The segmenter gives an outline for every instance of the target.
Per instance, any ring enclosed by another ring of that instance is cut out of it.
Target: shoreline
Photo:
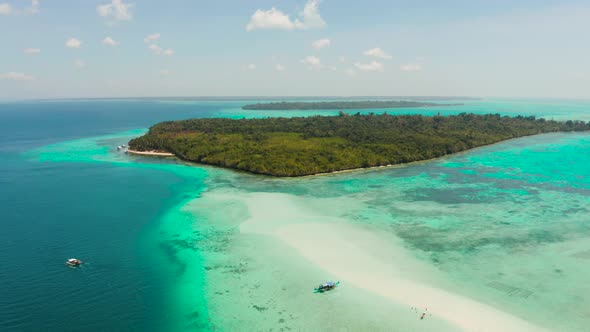
[[[351,173],[380,170],[400,168],[422,164],[456,156],[484,148],[515,140],[536,136],[565,134],[578,133],[585,133],[590,134],[587,130],[586,132],[554,132],[520,136],[484,145],[479,146],[454,153],[448,154],[438,157],[404,163],[375,166],[347,169],[329,172],[292,177],[285,177],[268,175],[253,173],[246,171],[235,169],[238,171],[242,171],[250,174],[266,176],[274,178],[306,178],[323,176],[338,175],[344,173]],[[228,169],[220,166],[210,165],[213,166]]]
[[[590,133],[588,132],[549,132],[522,136],[511,138],[488,144],[479,146],[454,153],[428,159],[420,160],[404,163],[375,166],[355,168],[306,175],[296,176],[280,176],[267,174],[255,173],[246,170],[205,163],[201,163],[183,159],[171,153],[150,151],[146,152],[131,150],[127,151],[132,154],[147,156],[154,156],[175,157],[188,164],[197,165],[201,167],[206,166],[257,176],[267,177],[277,179],[289,179],[310,178],[322,176],[338,175],[345,173],[367,172],[368,171],[402,168],[414,165],[430,162],[471,152],[475,150],[488,147],[507,142],[520,139],[534,136],[582,133]]]
[[[471,152],[480,149],[511,141],[532,136],[545,135],[558,134],[556,133],[543,133],[541,134],[537,134],[517,137],[508,139],[485,145],[478,146],[473,148],[453,153],[438,157],[427,159],[414,161],[405,163],[393,164],[378,166],[365,167],[348,169],[330,172],[301,176],[294,178],[301,178],[322,176],[337,175],[343,173],[351,173],[356,172],[371,171],[383,169],[389,169],[402,168],[411,166],[435,161],[444,159]]]
[[[127,151],[129,154],[147,156],[151,156],[170,157],[175,157],[175,155],[171,153],[167,152],[146,151],[139,151],[128,149]]]

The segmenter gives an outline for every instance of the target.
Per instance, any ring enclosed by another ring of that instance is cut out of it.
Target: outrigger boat
[[[323,293],[323,292],[332,290],[336,288],[339,284],[340,283],[339,281],[337,282],[328,281],[328,282],[321,284],[318,287],[314,288],[315,292]]]
[[[66,261],[66,265],[73,267],[75,267],[80,266],[83,262],[82,260],[74,258],[71,258]]]

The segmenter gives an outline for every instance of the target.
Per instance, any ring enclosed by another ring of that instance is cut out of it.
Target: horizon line
[[[518,97],[492,96],[471,96],[459,95],[455,96],[451,95],[357,95],[288,95],[282,96],[278,95],[270,96],[259,95],[253,96],[228,95],[226,96],[137,96],[115,97],[61,97],[39,98],[9,99],[0,99],[0,102],[24,102],[65,101],[73,101],[128,100],[174,100],[216,101],[231,100],[235,101],[258,100],[271,100],[308,99],[358,99],[362,98],[367,99],[377,98],[378,99],[391,98],[395,99],[446,100],[472,100],[495,99],[523,99],[546,100],[590,100],[588,97]]]

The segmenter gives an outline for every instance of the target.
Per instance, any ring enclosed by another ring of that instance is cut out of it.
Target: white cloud
[[[161,54],[163,50],[162,49],[159,45],[155,44],[151,44],[148,48],[153,52],[156,54]]]
[[[246,28],[247,31],[250,31],[258,29],[279,29],[292,30],[295,26],[288,15],[287,15],[273,7],[269,10],[265,11],[258,9],[252,16]]]
[[[41,52],[41,49],[37,48],[26,48],[22,51],[26,54],[37,54]]]
[[[129,10],[135,5],[127,3],[127,4],[122,1],[124,0],[112,0],[111,4],[98,5],[96,8],[99,15],[103,17],[111,17],[117,20],[130,20],[133,18],[132,14]]]
[[[159,40],[161,36],[160,33],[154,33],[149,35],[144,38],[144,41],[146,44],[149,43]]]
[[[407,64],[400,66],[400,70],[405,71],[420,71],[422,70],[422,66],[419,64]]]
[[[107,37],[103,39],[102,44],[110,46],[118,46],[120,43],[111,38],[112,37],[107,36]]]
[[[296,19],[292,21],[289,15],[273,7],[269,10],[264,10],[258,9],[251,17],[249,22],[246,27],[247,32],[259,29],[279,29],[286,30],[319,28],[326,25],[319,12],[319,0],[308,0],[303,11],[300,15],[300,19]]]
[[[343,63],[347,63],[348,61],[348,59],[344,56],[340,56],[339,59],[340,62]]]
[[[75,49],[81,48],[82,42],[79,40],[75,38],[70,38],[72,39],[67,40],[65,44],[66,47],[69,48],[77,48]]]
[[[374,49],[370,49],[364,52],[364,55],[376,57],[384,59],[391,59],[392,57],[392,56],[383,51],[381,48],[372,48]]]
[[[249,64],[245,66],[244,65],[244,69],[250,70],[254,70],[256,69],[256,65],[254,64]]]
[[[162,54],[167,56],[171,56],[175,54],[175,50],[168,48],[169,49],[164,49],[157,44],[157,42],[159,42],[161,36],[160,33],[155,33],[149,35],[144,38],[144,42],[148,44],[151,44],[147,47],[155,54],[160,55]]]
[[[147,47],[155,54],[158,55],[162,55],[171,56],[175,54],[175,51],[171,49],[164,49],[159,46],[160,45],[154,44],[152,44]]]
[[[10,4],[6,3],[1,3],[0,6],[0,15],[8,15],[12,14],[12,7]]]
[[[367,64],[359,63],[355,63],[355,67],[360,70],[363,71],[379,71],[383,70],[383,65],[380,63],[376,61],[372,61],[372,62]]]
[[[300,61],[312,68],[317,68],[321,67],[321,62],[319,58],[314,56],[308,56],[304,59]]]
[[[78,59],[74,61],[74,66],[79,69],[84,68],[86,65],[87,64],[83,61],[79,59]]]
[[[166,69],[162,69],[164,70],[160,70],[159,73],[159,74],[163,76],[167,76],[171,73],[170,70]]]
[[[287,68],[283,65],[281,64],[277,64],[274,66],[275,70],[276,70],[280,72],[287,70],[285,69]]]
[[[0,80],[24,81],[31,81],[36,79],[33,76],[22,73],[16,72],[7,72],[9,73],[0,74]]]
[[[322,18],[319,11],[319,6],[320,0],[308,0],[301,15],[302,21],[296,19],[294,24],[296,28],[302,29],[306,29],[319,28],[323,27],[327,24]]]
[[[33,15],[39,13],[39,0],[32,0],[31,2],[31,6],[20,9],[13,9],[12,5],[8,3],[0,3],[0,15],[18,15],[29,14]]]
[[[317,40],[312,43],[312,47],[316,49],[319,49],[327,47],[331,45],[331,43],[330,39],[326,39],[321,39]]]

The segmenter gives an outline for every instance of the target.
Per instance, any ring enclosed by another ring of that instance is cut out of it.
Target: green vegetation
[[[247,105],[243,106],[242,109],[247,110],[333,110],[344,109],[348,110],[355,109],[379,109],[402,108],[427,107],[446,106],[459,106],[464,104],[441,104],[424,102],[408,101],[331,101],[325,102],[284,102],[262,103]]]
[[[502,117],[498,114],[480,115],[462,113],[456,116],[384,115],[349,115],[341,112],[340,116],[254,119],[199,119],[165,122],[153,126],[146,135],[132,140],[129,144],[131,149],[142,151],[169,151],[184,160],[241,170],[259,174],[278,176],[300,176],[351,169],[396,164],[431,159],[512,138],[549,132],[590,130],[590,124],[579,121],[556,122],[532,117]]]

